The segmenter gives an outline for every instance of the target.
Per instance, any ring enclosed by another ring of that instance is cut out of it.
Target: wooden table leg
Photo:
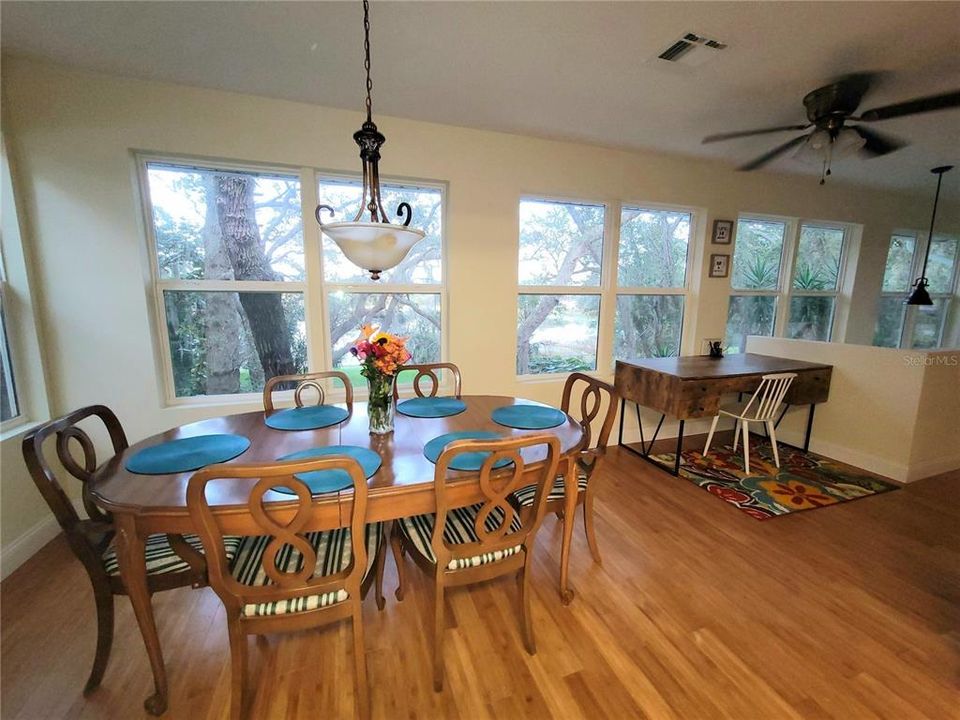
[[[144,641],[154,678],[155,693],[144,701],[144,708],[152,715],[158,716],[166,712],[168,697],[167,681],[160,643],[153,615],[150,593],[148,589],[145,556],[145,538],[141,536],[133,516],[125,514],[118,514],[114,516],[117,529],[116,541],[121,578],[131,603]]]
[[[570,552],[572,541],[573,527],[575,522],[578,491],[577,477],[575,461],[571,459],[566,462],[564,481],[564,513],[562,535],[560,579],[560,596],[563,604],[568,605],[573,601],[574,591],[568,587],[568,575]]]

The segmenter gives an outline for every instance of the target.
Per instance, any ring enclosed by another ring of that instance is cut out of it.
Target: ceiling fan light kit
[[[315,216],[322,232],[335,242],[350,262],[368,271],[373,280],[380,280],[380,273],[401,263],[412,247],[426,235],[423,230],[408,227],[412,217],[412,207],[404,201],[398,205],[397,214],[403,223],[390,223],[382,205],[379,169],[380,149],[386,139],[372,120],[369,25],[369,0],[363,0],[364,20],[364,41],[366,81],[366,120],[352,137],[359,147],[362,164],[362,192],[360,206],[352,221],[329,222],[325,224],[322,217],[325,210],[332,218],[336,213],[332,206],[323,203],[317,206]],[[369,214],[369,221],[361,220],[365,211]]]
[[[951,170],[953,166],[947,165],[934,168],[930,171],[938,176],[937,185],[933,207],[929,232],[921,275],[913,284],[914,289],[910,295],[905,301],[907,305],[930,306],[934,304],[927,288],[929,283],[926,274],[933,238],[934,228],[943,174]]]
[[[878,132],[861,124],[847,125],[848,121],[867,123],[933,111],[950,109],[960,106],[960,90],[924,97],[868,110],[856,116],[857,109],[878,75],[870,73],[858,73],[846,76],[835,82],[808,93],[803,99],[808,122],[802,124],[718,134],[706,137],[702,142],[707,143],[781,132],[814,130],[787,141],[739,168],[744,171],[756,170],[792,150],[796,159],[819,165],[821,169],[820,185],[824,184],[831,171],[833,161],[859,153],[868,157],[885,155],[904,147],[906,143],[892,136]]]

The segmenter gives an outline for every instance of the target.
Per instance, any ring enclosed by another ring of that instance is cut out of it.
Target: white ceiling
[[[886,71],[882,84],[869,94],[861,109],[960,88],[960,3],[778,2],[377,2],[371,5],[374,114],[713,158],[737,165],[792,137],[789,133],[701,146],[705,134],[804,121],[802,95],[839,75],[862,70]],[[362,109],[362,11],[360,2],[26,2],[6,0],[2,3],[2,50],[98,71],[354,109]],[[834,168],[834,180],[929,192],[931,166],[960,161],[960,109],[875,123],[871,126],[910,141],[910,146],[883,158],[847,161]],[[729,46],[699,68],[678,67],[653,58],[687,30],[720,40]],[[769,167],[771,171],[808,173],[814,186],[818,171],[788,156]]]

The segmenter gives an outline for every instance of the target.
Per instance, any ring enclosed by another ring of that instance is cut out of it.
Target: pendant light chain
[[[365,57],[364,66],[366,74],[366,101],[367,123],[372,122],[372,103],[371,99],[372,89],[372,82],[370,70],[371,66],[370,55],[370,34],[369,11],[369,0],[363,0],[364,16],[364,47]]]

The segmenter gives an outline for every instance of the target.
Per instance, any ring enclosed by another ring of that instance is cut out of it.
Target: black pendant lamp
[[[929,258],[933,242],[933,235],[939,197],[943,174],[951,170],[954,166],[948,165],[934,168],[930,171],[938,176],[937,187],[933,208],[929,233],[921,276],[914,283],[914,289],[910,295],[904,302],[908,305],[932,306],[933,302],[927,289],[928,283],[926,275]]]

